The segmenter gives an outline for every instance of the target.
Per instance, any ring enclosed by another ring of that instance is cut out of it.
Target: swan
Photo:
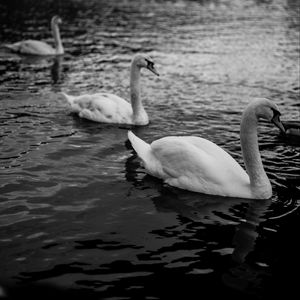
[[[271,101],[267,99],[257,99],[250,102],[243,113],[240,128],[240,137],[244,162],[246,167],[246,171],[223,149],[212,142],[203,138],[192,136],[172,136],[161,138],[149,144],[145,142],[136,136],[129,130],[128,137],[134,149],[141,160],[148,174],[162,179],[168,184],[175,187],[200,193],[230,197],[257,199],[269,199],[272,195],[272,188],[269,180],[264,170],[258,146],[257,132],[258,120],[261,118],[271,121],[284,132],[284,128],[279,118],[280,113],[276,105]]]
[[[147,55],[138,54],[133,57],[131,64],[130,79],[130,88],[131,104],[125,100],[113,94],[107,93],[88,94],[79,96],[72,96],[62,93],[71,106],[71,110],[76,113],[82,118],[97,122],[106,123],[138,125],[146,125],[150,122],[148,116],[142,104],[140,96],[140,70],[145,67],[156,75],[160,76],[154,66],[154,61]]]
[[[286,131],[286,135],[298,137],[300,137],[300,121],[292,120],[290,121],[283,121],[283,125],[284,125]]]
[[[44,42],[35,40],[28,40],[17,42],[13,44],[9,44],[5,45],[5,47],[13,51],[21,54],[40,55],[59,55],[64,54],[64,50],[61,39],[60,35],[59,26],[62,22],[61,18],[57,16],[54,16],[51,20],[51,26],[52,32],[54,39],[55,45],[55,49],[48,44]]]

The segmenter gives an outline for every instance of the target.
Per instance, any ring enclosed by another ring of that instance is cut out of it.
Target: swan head
[[[53,16],[51,22],[53,24],[54,24],[58,25],[62,23],[62,19],[58,16]]]
[[[159,76],[159,74],[155,67],[155,64],[153,60],[150,56],[142,54],[137,54],[133,59],[132,65],[133,64],[140,68],[145,68],[149,70],[156,75]]]
[[[285,133],[285,129],[280,119],[281,114],[277,106],[273,101],[266,99],[257,99],[253,101],[249,104],[249,108],[253,108],[258,119],[263,119],[273,123],[276,126],[284,133]]]

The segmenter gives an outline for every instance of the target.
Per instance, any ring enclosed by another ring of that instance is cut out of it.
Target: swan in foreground
[[[154,61],[149,56],[138,54],[133,59],[131,64],[130,79],[130,90],[131,104],[125,100],[113,94],[107,93],[88,94],[79,96],[72,96],[62,93],[71,106],[71,111],[77,113],[82,118],[97,122],[106,123],[140,125],[146,125],[150,122],[148,116],[142,104],[140,96],[140,72],[142,68],[146,68],[158,76],[159,75],[154,66]]]
[[[55,50],[53,47],[46,43],[41,41],[33,40],[27,40],[19,42],[13,44],[9,44],[5,45],[5,47],[13,51],[21,54],[40,55],[60,55],[64,53],[64,50],[60,36],[59,25],[62,21],[60,17],[56,16],[54,16],[51,21],[51,25],[52,33],[54,38],[55,46]]]
[[[247,172],[225,151],[211,141],[199,137],[189,136],[173,136],[165,137],[148,144],[136,136],[129,130],[128,137],[134,149],[139,157],[142,161],[147,173],[156,177],[163,179],[169,185],[183,189],[201,193],[231,197],[262,199],[269,199],[272,195],[272,188],[269,180],[264,170],[259,151],[257,133],[258,120],[261,118],[271,121],[284,132],[284,128],[279,118],[280,113],[276,105],[268,99],[259,99],[251,102],[246,108],[242,116],[240,128],[240,135],[243,157]]]

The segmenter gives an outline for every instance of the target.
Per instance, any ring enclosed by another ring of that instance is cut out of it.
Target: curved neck
[[[55,46],[56,54],[63,54],[64,52],[60,35],[60,33],[58,25],[54,23],[51,24],[51,25],[53,37],[54,37]]]
[[[246,110],[243,115],[241,124],[241,128],[240,132],[242,152],[246,170],[249,176],[251,189],[254,195],[260,198],[266,198],[271,196],[272,191],[270,182],[264,169],[259,151],[257,133],[258,120],[256,115],[254,111],[250,110]]]
[[[130,80],[130,94],[131,102],[133,113],[133,118],[137,117],[140,113],[144,111],[140,96],[140,68],[135,65],[135,63],[132,63],[131,67]]]

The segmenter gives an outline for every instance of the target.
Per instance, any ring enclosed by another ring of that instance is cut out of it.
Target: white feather
[[[56,50],[45,42],[34,40],[24,40],[26,41],[17,42],[13,44],[4,45],[7,49],[8,48],[13,51],[21,54],[42,55],[54,55],[56,54]]]
[[[172,186],[187,190],[208,194],[232,197],[245,198],[270,198],[272,194],[272,189],[268,178],[263,168],[257,142],[257,119],[262,116],[270,121],[273,115],[273,110],[277,110],[277,106],[270,101],[265,99],[260,99],[248,105],[243,115],[241,126],[241,135],[242,149],[245,163],[248,173],[223,149],[210,141],[199,137],[187,136],[173,136],[162,138],[153,142],[149,145],[136,136],[131,132],[128,133],[128,137],[134,149],[139,157],[143,162],[146,172],[154,176],[162,179],[167,183]]]
[[[139,94],[140,74],[141,68],[147,68],[155,74],[158,75],[158,74],[154,67],[154,63],[151,58],[145,55],[137,54],[133,59],[131,64],[130,81],[131,104],[125,100],[113,94],[107,93],[88,94],[79,96],[72,96],[62,93],[70,105],[72,112],[77,113],[82,118],[83,118],[102,123],[128,124],[133,125],[146,125],[150,122],[148,116],[144,108]]]
[[[130,131],[128,137],[138,155],[142,160],[147,173],[160,178],[170,185],[183,189],[208,194],[227,196],[232,196],[232,189],[233,185],[241,187],[236,190],[234,197],[249,198],[250,194],[247,188],[250,184],[249,177],[239,164],[226,152],[221,148],[215,144],[203,138],[190,136],[172,137],[166,137],[155,141],[150,145],[138,138]]]
[[[127,124],[132,121],[132,109],[130,104],[125,100],[115,95],[107,93],[101,93],[82,95],[77,97],[69,95],[62,93],[70,105],[71,107],[71,111],[78,114],[81,118],[88,119],[92,121],[104,123],[110,123]]]

